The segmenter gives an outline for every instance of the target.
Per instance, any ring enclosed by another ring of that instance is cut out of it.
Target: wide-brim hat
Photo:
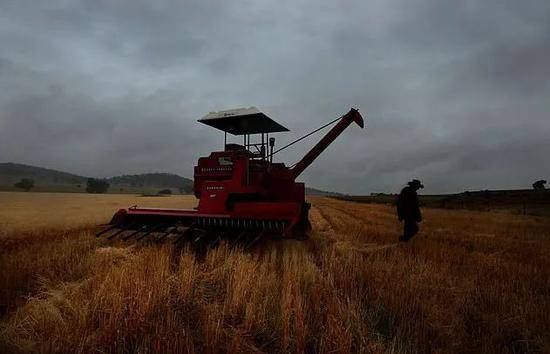
[[[424,188],[424,186],[421,182],[421,181],[417,179],[414,179],[409,182],[408,183],[409,186],[412,186],[420,188]]]

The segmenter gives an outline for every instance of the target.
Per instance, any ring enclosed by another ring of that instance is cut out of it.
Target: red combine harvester
[[[194,169],[194,194],[200,201],[195,209],[165,209],[132,207],[118,210],[112,218],[110,226],[96,235],[109,234],[109,240],[118,236],[124,240],[134,239],[141,240],[148,236],[160,241],[172,235],[176,242],[188,240],[195,242],[204,241],[214,244],[224,238],[230,241],[243,241],[251,244],[263,237],[273,236],[302,238],[308,235],[311,227],[308,217],[309,205],[305,200],[305,183],[295,182],[298,176],[353,122],[363,128],[364,122],[359,112],[355,109],[314,131],[275,151],[275,138],[268,135],[289,130],[252,106],[247,109],[237,109],[210,113],[198,121],[224,132],[224,151],[212,152],[209,156],[200,158]],[[292,168],[273,161],[273,155],[333,123],[337,124]],[[227,133],[237,136],[243,136],[243,144],[227,144]],[[251,143],[251,135],[256,135],[258,142]]]

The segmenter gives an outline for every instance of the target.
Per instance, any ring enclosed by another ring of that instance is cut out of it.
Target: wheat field
[[[170,245],[126,244],[93,237],[98,224],[106,222],[117,208],[136,204],[149,206],[190,207],[196,202],[190,197],[141,198],[136,196],[32,193],[0,193],[0,352],[146,353],[151,352],[222,353],[315,352],[327,353],[506,352],[550,352],[550,218],[454,210],[425,209],[420,234],[409,244],[396,244],[401,229],[391,206],[354,203],[325,198],[309,198],[312,203],[311,218],[314,230],[309,241],[268,240],[249,252],[222,245],[210,251],[200,262],[190,249],[176,250]]]

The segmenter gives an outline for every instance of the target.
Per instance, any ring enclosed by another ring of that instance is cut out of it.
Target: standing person
[[[399,221],[404,221],[404,230],[403,235],[399,237],[399,241],[406,242],[410,240],[419,230],[418,222],[421,222],[422,218],[419,206],[417,191],[422,188],[424,188],[423,184],[418,179],[414,179],[407,184],[409,185],[402,189],[397,200],[397,212]]]

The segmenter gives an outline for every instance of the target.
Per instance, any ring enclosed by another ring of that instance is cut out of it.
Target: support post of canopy
[[[265,151],[266,151],[264,143],[264,134],[262,131],[261,136],[261,149],[260,149],[262,161],[263,160],[265,159]]]

